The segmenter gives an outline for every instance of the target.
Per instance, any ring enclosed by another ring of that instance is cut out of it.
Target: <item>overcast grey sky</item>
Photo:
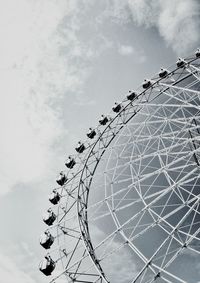
[[[109,111],[115,101],[120,101],[129,89],[133,89],[140,85],[143,79],[156,73],[160,67],[173,64],[178,55],[187,55],[198,47],[200,34],[200,2],[196,0],[170,0],[166,1],[156,0],[45,0],[9,0],[0,2],[0,33],[1,37],[0,54],[0,126],[1,130],[0,149],[0,220],[3,226],[0,235],[0,283],[26,283],[47,282],[43,275],[38,272],[38,262],[44,253],[39,245],[38,237],[45,228],[42,222],[42,215],[48,206],[47,198],[55,184],[55,177],[62,168],[66,156],[71,153],[77,140],[83,138],[89,126],[95,126],[100,115]]]

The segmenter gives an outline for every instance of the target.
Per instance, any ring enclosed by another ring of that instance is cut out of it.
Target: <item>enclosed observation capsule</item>
[[[199,47],[195,53],[196,57],[196,58],[200,58],[200,51]]]
[[[61,198],[59,193],[54,189],[50,195],[49,197],[49,201],[53,204],[55,205],[60,201],[60,197]]]
[[[91,139],[93,139],[96,135],[96,133],[94,129],[90,128],[89,129],[89,130],[87,134],[87,137]]]
[[[56,217],[55,213],[50,209],[48,209],[46,213],[45,213],[43,217],[43,221],[49,226],[51,226],[54,222],[56,218]]]
[[[135,99],[137,96],[136,92],[134,92],[130,90],[129,89],[129,94],[127,95],[127,99],[131,101]]]
[[[40,240],[40,244],[43,248],[48,249],[51,247],[54,241],[54,237],[51,235],[49,231],[45,231],[44,234],[41,235]]]
[[[76,148],[75,149],[78,153],[82,153],[85,149],[85,145],[80,141],[79,141]]]
[[[41,262],[39,266],[40,271],[47,276],[50,276],[53,271],[54,270],[56,265],[55,263],[49,255],[47,256],[45,256],[45,257]]]
[[[185,59],[179,58],[177,62],[176,63],[177,67],[180,68],[184,67],[186,63],[184,60]]]
[[[58,185],[62,186],[66,183],[64,182],[68,182],[66,181],[68,180],[66,176],[63,172],[64,171],[61,171],[58,176],[56,180],[56,183],[57,181]]]
[[[75,166],[76,162],[75,162],[74,158],[73,158],[70,156],[69,156],[65,163],[66,167],[70,169],[71,169]]]
[[[168,74],[169,73],[168,70],[167,70],[163,68],[161,68],[159,74],[160,79],[161,78],[165,78]]]
[[[112,108],[112,110],[116,113],[118,113],[121,109],[121,104],[116,102],[115,103],[115,104]]]
[[[149,80],[145,79],[142,85],[144,89],[145,89],[149,88],[152,84],[153,83]]]
[[[106,125],[107,124],[109,120],[107,119],[109,118],[103,115],[101,115],[101,117],[99,121],[100,125]]]

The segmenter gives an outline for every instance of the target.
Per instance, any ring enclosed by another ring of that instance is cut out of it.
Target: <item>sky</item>
[[[0,35],[1,39],[0,52],[0,125],[1,132],[0,147],[0,220],[3,225],[0,235],[0,283],[40,283],[47,282],[43,275],[38,272],[38,264],[43,255],[38,239],[45,227],[42,221],[42,214],[48,207],[48,196],[55,185],[55,176],[63,167],[65,158],[74,151],[74,146],[79,139],[84,139],[88,127],[96,125],[101,114],[109,112],[115,101],[120,101],[130,89],[136,89],[144,79],[153,76],[162,66],[166,67],[174,63],[179,56],[186,56],[194,51],[199,45],[200,11],[200,2],[196,0],[123,0],[42,0],[8,0],[0,2]]]

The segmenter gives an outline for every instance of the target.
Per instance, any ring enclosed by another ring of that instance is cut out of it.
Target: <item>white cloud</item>
[[[119,54],[124,55],[122,56],[127,56],[133,54],[134,52],[134,50],[132,46],[128,45],[120,45],[118,49]]]
[[[200,36],[199,29],[200,31],[200,2],[193,0],[186,0],[182,1],[170,1],[166,5],[167,1],[163,1],[161,7],[161,12],[159,16],[158,23],[158,28],[160,33],[163,37],[174,49],[176,51],[181,53],[186,52],[192,48],[198,47]]]
[[[48,7],[48,11],[46,11],[47,5],[47,0],[40,5],[38,1],[28,1],[22,0],[17,2],[7,1],[1,4],[0,15],[0,34],[1,38],[0,53],[1,68],[0,69],[0,126],[1,130],[0,151],[1,160],[0,167],[0,185],[1,183],[0,195],[10,190],[12,186],[19,182],[28,182],[43,175],[46,170],[49,159],[49,155],[48,150],[59,136],[62,128],[58,115],[51,105],[53,97],[52,88],[56,86],[56,74],[51,66],[46,66],[48,61],[55,60],[57,46],[53,43],[49,49],[47,45],[51,43],[51,37],[61,17],[60,8],[52,3]]]
[[[0,254],[0,269],[1,281],[7,283],[14,283],[18,282],[23,283],[36,283],[36,281],[32,279],[29,275],[25,273],[21,270],[16,265],[10,258],[4,255]]]
[[[132,46],[128,45],[122,45],[124,44],[120,45],[119,45],[118,49],[118,53],[123,56],[135,56],[135,60],[137,63],[137,61],[142,64],[142,63],[146,62],[146,57],[143,52],[142,50],[138,50],[136,51]]]
[[[9,0],[0,4],[0,36],[1,40],[0,51],[0,126],[1,130],[0,149],[1,162],[0,167],[0,195],[10,191],[12,187],[18,183],[31,182],[47,176],[54,158],[51,148],[60,139],[64,140],[67,133],[63,126],[62,114],[63,108],[63,101],[68,99],[67,95],[75,94],[73,101],[85,103],[85,98],[82,98],[81,86],[91,71],[90,60],[95,58],[111,46],[110,41],[100,33],[96,34],[96,27],[90,25],[91,21],[88,16],[87,4],[73,0],[50,1],[30,0],[22,0],[15,2]],[[91,27],[92,39],[87,35],[87,28]],[[93,18],[93,12],[89,16]]]
[[[139,25],[154,26],[159,30],[160,34],[171,47],[179,54],[187,51],[194,47],[199,42],[200,36],[199,32],[200,24],[200,3],[195,0],[179,0],[175,1],[171,0],[167,1],[158,1],[154,0],[148,1],[144,0],[142,1],[132,0],[128,1],[132,16],[133,20],[137,22]]]
[[[1,131],[0,148],[0,154],[1,158],[0,167],[0,195],[9,191],[16,183],[37,181],[50,171],[53,158],[51,148],[61,136],[64,137],[67,133],[62,124],[62,100],[67,90],[74,91],[79,88],[81,84],[87,76],[88,71],[86,66],[81,68],[75,64],[71,64],[71,60],[78,55],[73,53],[73,47],[79,44],[78,39],[75,33],[76,27],[76,22],[72,19],[66,35],[60,32],[60,26],[65,16],[70,15],[76,15],[77,6],[76,1],[54,1],[22,0],[15,2],[9,0],[0,4],[0,36],[1,40],[0,51],[0,127]],[[64,54],[62,54],[62,45],[66,49]]]
[[[77,102],[85,103],[85,98],[82,98],[81,85],[90,71],[88,62],[110,47],[114,44],[101,34],[96,32],[96,27],[91,27],[90,22],[94,15],[85,8],[93,9],[90,1],[88,5],[83,2],[61,0],[57,1],[22,0],[15,2],[9,0],[0,4],[0,36],[1,40],[0,51],[0,126],[1,130],[0,149],[1,162],[0,167],[0,194],[7,192],[18,182],[30,182],[42,177],[49,169],[52,158],[50,149],[60,137],[64,137],[67,133],[63,128],[61,114],[63,97],[69,90],[76,93]],[[200,19],[199,14],[199,2],[195,0],[162,1],[158,0],[129,0],[125,1],[113,0],[112,4],[107,4],[103,13],[114,16],[124,22],[131,16],[133,21],[138,24],[157,28],[161,35],[174,50],[180,54],[195,46],[199,40]],[[117,51],[122,55],[130,55],[135,52],[132,46],[122,44]],[[83,20],[86,33],[85,39],[81,31]],[[96,17],[96,24],[101,23],[100,18]],[[138,60],[144,62],[146,57],[142,56]],[[64,24],[66,17],[68,22]],[[78,63],[74,63],[74,57]],[[79,33],[80,40],[76,34]]]
[[[158,0],[129,0],[123,1],[117,0],[113,0],[113,9],[107,9],[107,15],[109,16],[113,15],[120,20],[119,21],[123,23],[128,21],[130,17],[133,22],[140,26],[150,27],[154,27],[157,29],[168,45],[172,47],[176,53],[180,54],[179,55],[189,51],[194,48],[198,47],[200,36],[199,29],[200,31],[200,2],[197,0],[170,0],[166,1]]]
[[[144,0],[140,1],[136,0],[128,0],[128,4],[130,9],[133,21],[140,25],[152,26],[157,28],[160,34],[171,47],[179,54],[187,51],[195,47],[199,43],[200,35],[199,31],[200,27],[200,2],[195,0],[182,0],[172,1],[174,0],[165,1],[149,0],[151,1]]]

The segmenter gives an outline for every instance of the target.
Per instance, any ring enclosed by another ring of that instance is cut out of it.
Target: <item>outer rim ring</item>
[[[102,156],[111,142],[115,137],[132,118],[140,109],[131,113],[127,113],[133,106],[133,104],[136,100],[144,97],[155,88],[160,86],[163,81],[170,77],[173,77],[180,70],[187,70],[187,66],[199,59],[194,56],[184,59],[186,63],[185,68],[177,67],[179,68],[170,67],[171,70],[165,78],[161,78],[157,76],[151,79],[152,83],[148,89],[144,90],[140,87],[137,92],[138,94],[137,98],[130,102],[126,99],[121,102],[120,105],[126,104],[119,113],[112,117],[109,123],[101,133],[100,130],[103,126],[99,126],[95,129],[98,133],[97,137],[93,143],[88,137],[86,143],[89,141],[86,154],[77,154],[73,157],[80,160],[80,164],[74,175],[68,171],[67,175],[69,179],[64,186],[61,187],[61,196],[65,196],[68,188],[70,188],[70,192],[77,193],[77,198],[74,202],[77,206],[77,212],[80,236],[78,242],[79,243],[82,238],[86,250],[87,252],[97,271],[96,280],[91,282],[108,282],[101,266],[95,254],[90,237],[87,214],[88,203],[90,187],[93,179],[94,174]],[[63,273],[67,274],[71,282],[77,282],[71,277],[72,273],[68,273],[65,269],[62,273],[50,282],[54,282]],[[58,220],[57,224],[49,228],[59,227],[66,214],[66,211],[63,216]],[[200,73],[200,69],[197,70],[191,73],[187,72],[187,77],[195,73],[195,72]],[[99,143],[100,148],[95,152],[96,147]],[[63,255],[60,251],[60,259],[62,260]],[[91,159],[95,159],[95,162],[90,163]],[[107,136],[111,132],[110,140]],[[60,204],[57,211],[59,215]],[[167,87],[171,87],[174,83],[173,83]],[[78,181],[78,185],[74,185]],[[134,106],[137,107],[137,102]],[[105,138],[107,142],[105,145]],[[127,118],[125,114],[129,117]],[[147,99],[146,103],[148,103]]]
[[[103,140],[103,136],[107,129],[110,128],[110,131],[112,125],[115,121],[118,118],[127,110],[129,106],[132,106],[132,102],[129,102],[111,121],[109,124],[99,137],[91,148],[84,165],[82,171],[79,182],[77,207],[80,229],[85,245],[86,250],[87,249],[94,264],[95,264],[100,275],[105,282],[109,283],[97,258],[91,244],[91,240],[89,230],[87,216],[87,212],[89,195],[90,187],[92,182],[93,176],[100,160],[96,160],[96,165],[93,170],[89,177],[86,177],[86,179],[90,178],[87,184],[84,177],[88,175],[88,170],[89,166],[88,165],[90,158],[94,155],[93,153],[97,144],[102,140]],[[159,83],[173,75],[176,71],[181,69],[181,67],[175,69],[168,73],[168,75],[164,78],[160,78],[155,81],[147,90],[145,90],[138,94],[138,98],[143,95],[149,90],[153,90]],[[105,152],[110,143],[115,137],[123,128],[126,123],[134,117],[138,113],[136,112],[126,121],[122,121],[122,124],[118,130],[113,136],[103,150],[102,149],[101,157]],[[184,69],[187,69],[187,65],[191,65],[190,64],[195,61],[199,59],[195,57],[193,58],[185,59],[183,60],[188,60]],[[83,194],[86,201],[85,203],[83,199]],[[177,84],[180,81],[176,81]],[[188,74],[189,76],[193,74]]]

